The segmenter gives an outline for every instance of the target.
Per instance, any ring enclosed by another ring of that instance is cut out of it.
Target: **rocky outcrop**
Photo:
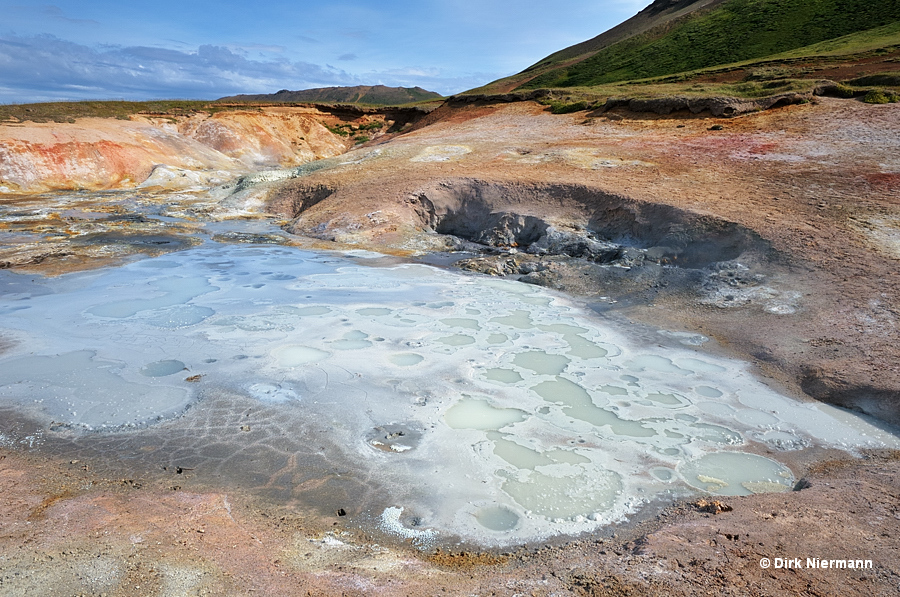
[[[589,99],[580,101],[580,110],[591,110],[593,115],[599,115],[617,108],[639,113],[654,113],[660,115],[668,115],[679,112],[689,112],[693,114],[707,113],[714,117],[733,117],[789,105],[808,103],[817,96],[830,95],[837,95],[838,84],[831,81],[819,81],[810,91],[801,91],[776,94],[757,98],[743,98],[731,96],[710,96],[694,95],[690,96],[666,95],[650,98],[622,97],[609,97],[601,104],[602,99]],[[521,90],[500,94],[464,94],[450,97],[449,101],[454,104],[529,101],[550,102],[561,93],[550,89],[536,89],[534,90]]]
[[[237,110],[183,117],[141,116],[126,120],[87,117],[72,123],[0,123],[0,193],[37,192],[66,189],[109,189],[148,186],[168,188],[202,188],[221,183],[237,174],[269,167],[289,167],[344,153],[354,142],[325,126],[336,117],[312,108],[283,108]]]
[[[715,117],[731,117],[793,104],[809,103],[815,96],[827,95],[836,88],[837,84],[830,81],[821,81],[811,91],[782,93],[758,98],[742,98],[726,96],[665,96],[647,99],[635,98],[609,98],[599,110],[603,112],[620,107],[624,107],[633,112],[650,112],[662,115],[668,115],[674,112],[687,110],[694,114],[706,112]]]
[[[623,253],[623,247],[617,244],[597,238],[588,231],[580,230],[561,230],[548,225],[544,235],[528,247],[528,252],[534,254],[565,255],[602,263],[612,262],[620,257]]]
[[[752,99],[714,96],[709,97],[667,96],[649,99],[629,98],[609,98],[599,111],[604,112],[619,107],[624,107],[633,112],[650,112],[661,115],[668,115],[674,112],[685,110],[695,114],[706,112],[715,117],[730,117],[780,106],[809,102],[814,94],[793,92]]]
[[[88,119],[78,124],[31,124],[22,127],[0,126],[0,192],[38,192],[56,189],[103,189],[136,186],[146,180],[157,165],[165,164],[178,169],[201,170],[208,172],[235,169],[235,163],[226,156],[200,143],[176,133],[172,133],[145,123],[121,123],[96,119]]]
[[[325,127],[322,120],[327,116],[314,109],[269,108],[265,110],[222,112],[212,117],[196,116],[179,123],[177,127],[178,132],[230,157],[250,167],[290,167],[325,157],[331,157],[343,153],[348,148],[345,140]]]

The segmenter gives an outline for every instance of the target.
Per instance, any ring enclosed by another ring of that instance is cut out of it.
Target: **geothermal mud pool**
[[[5,350],[0,361],[0,404],[50,428],[31,444],[59,434],[85,445],[117,445],[109,439],[185,433],[192,420],[215,419],[216,396],[230,396],[247,413],[191,449],[212,459],[265,448],[277,451],[299,471],[321,455],[354,485],[365,507],[352,513],[358,522],[427,546],[456,538],[484,545],[504,545],[593,529],[626,518],[644,504],[702,493],[733,495],[791,490],[796,479],[778,455],[810,447],[900,447],[899,439],[849,412],[785,398],[753,377],[747,364],[699,351],[703,336],[652,330],[607,319],[544,288],[413,264],[383,265],[376,253],[313,253],[289,247],[207,242],[200,246],[123,266],[50,278],[4,272],[0,305]],[[253,459],[229,457],[223,473],[240,481]],[[168,455],[171,466],[188,466],[192,456],[186,448]],[[309,457],[288,453],[304,444],[315,445]],[[287,493],[304,500],[295,478]],[[6,444],[22,439],[0,435]],[[269,413],[251,420],[250,411]]]

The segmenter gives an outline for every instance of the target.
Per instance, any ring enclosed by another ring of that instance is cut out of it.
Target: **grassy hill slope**
[[[336,87],[319,88],[295,91],[283,90],[273,94],[243,95],[232,96],[220,99],[219,101],[308,103],[348,103],[375,106],[395,106],[417,102],[439,99],[442,95],[418,87],[410,88],[377,85],[375,86]]]
[[[519,74],[526,75],[531,71],[542,71],[533,78],[529,76],[518,88],[525,89],[593,86],[613,82],[657,77],[719,65],[762,58],[900,21],[900,0],[750,0],[698,1],[659,0],[620,27],[620,34],[602,36],[552,55]],[[627,29],[640,32],[621,38],[621,32]],[[653,25],[641,30],[639,22]]]
[[[505,93],[521,86],[535,77],[558,68],[576,63],[590,57],[600,50],[626,39],[664,25],[693,11],[718,4],[726,0],[657,0],[633,17],[605,32],[591,39],[558,51],[530,66],[520,73],[495,81],[473,91],[480,93]]]

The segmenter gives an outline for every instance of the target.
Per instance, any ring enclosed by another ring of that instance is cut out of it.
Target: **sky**
[[[212,99],[242,93],[273,93],[282,89],[296,90],[318,87],[364,85],[417,86],[446,95],[465,91],[520,71],[553,52],[595,36],[636,14],[652,0],[564,0],[559,3],[510,0],[316,0],[214,0],[55,0],[52,4],[22,0],[0,0],[0,103],[93,99]]]

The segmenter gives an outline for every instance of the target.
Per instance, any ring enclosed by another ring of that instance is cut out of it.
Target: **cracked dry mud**
[[[553,116],[531,103],[442,107],[405,135],[343,155],[336,165],[294,179],[250,185],[223,197],[186,193],[93,197],[76,214],[40,213],[36,206],[54,197],[9,197],[29,209],[8,228],[29,239],[34,258],[8,259],[11,267],[54,273],[115,262],[132,253],[177,250],[208,234],[236,234],[211,219],[277,213],[291,235],[249,236],[243,240],[372,249],[407,259],[440,260],[423,252],[462,248],[467,269],[512,277],[573,293],[602,311],[673,331],[684,339],[710,337],[713,351],[749,359],[768,383],[802,400],[812,397],[866,412],[894,425],[900,421],[897,334],[900,219],[900,109],[826,99],[729,120],[627,114]],[[893,595],[900,586],[898,453],[885,451],[851,455],[835,450],[802,451],[790,463],[801,491],[719,499],[728,509],[687,502],[652,509],[590,535],[484,552],[473,546],[426,551],[358,525],[365,503],[346,504],[348,496],[369,495],[353,485],[374,483],[323,459],[313,433],[266,447],[264,437],[243,454],[216,453],[215,438],[231,432],[251,439],[260,426],[278,426],[264,407],[247,413],[249,398],[223,393],[205,397],[207,408],[167,423],[164,431],[90,441],[17,419],[1,431],[7,440],[0,450],[0,595],[366,594],[629,595]],[[762,569],[761,558],[872,559],[872,570]],[[107,211],[162,213],[179,220],[104,219]],[[291,500],[299,488],[320,500]],[[4,254],[27,249],[13,238]],[[252,460],[252,466],[232,467],[232,458]],[[247,478],[223,478],[239,468]]]

